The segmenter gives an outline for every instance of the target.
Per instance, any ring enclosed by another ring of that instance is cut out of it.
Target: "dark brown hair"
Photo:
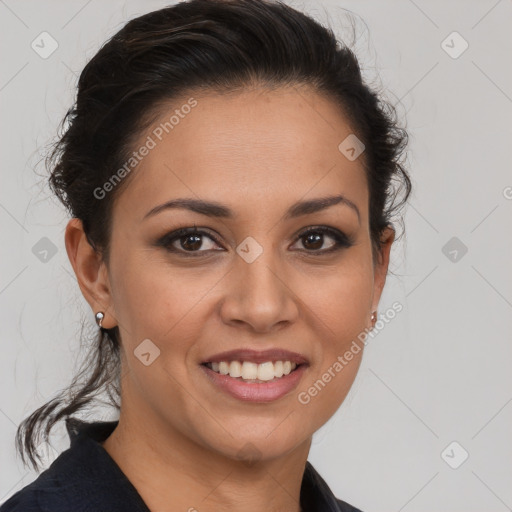
[[[87,64],[80,75],[75,103],[65,116],[61,125],[63,133],[46,159],[50,170],[49,185],[73,217],[80,219],[90,244],[108,263],[112,208],[114,200],[126,185],[126,178],[101,201],[94,194],[130,156],[134,142],[161,112],[162,106],[194,90],[209,92],[231,92],[259,84],[269,87],[304,85],[332,100],[347,117],[355,134],[365,144],[364,163],[369,192],[369,222],[374,257],[378,255],[382,231],[406,202],[411,191],[411,181],[401,161],[407,142],[407,132],[398,125],[395,108],[364,83],[356,56],[347,46],[338,41],[332,30],[323,26],[308,16],[279,1],[261,0],[190,0],[146,14],[130,21],[106,43]],[[106,392],[111,405],[119,409],[120,338],[118,328],[101,329],[87,356],[82,370],[74,378],[69,388],[34,412],[20,424],[16,436],[16,445],[24,463],[28,460],[36,470],[41,459],[37,449],[41,436],[48,442],[50,431],[57,422],[84,408],[102,392]]]

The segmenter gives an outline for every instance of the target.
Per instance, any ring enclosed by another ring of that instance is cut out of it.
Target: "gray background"
[[[360,16],[356,48],[367,80],[388,90],[388,98],[398,106],[411,136],[408,163],[415,190],[405,214],[406,237],[393,247],[391,271],[380,306],[381,313],[397,300],[405,307],[368,345],[358,377],[341,409],[315,436],[309,459],[338,496],[367,512],[390,511],[512,511],[512,389],[511,364],[512,300],[512,175],[510,163],[512,96],[511,48],[512,1],[351,0],[353,1],[287,2],[332,25],[341,36],[347,23],[342,7]],[[0,53],[1,163],[0,220],[2,229],[0,291],[1,358],[0,365],[0,503],[37,476],[22,466],[14,451],[14,432],[19,422],[70,382],[79,348],[80,320],[86,316],[91,334],[94,328],[92,313],[83,299],[66,255],[63,236],[67,218],[38,175],[45,172],[40,158],[72,101],[78,73],[106,39],[131,18],[169,4],[162,1],[0,1]],[[44,60],[30,45],[45,30],[59,43],[55,52]],[[63,428],[57,430],[46,458],[50,462],[68,443]],[[93,418],[109,419],[109,410],[98,409]],[[41,253],[41,247],[54,247],[55,253]],[[466,40],[470,47],[456,58]],[[461,460],[466,451],[470,456],[456,469]]]

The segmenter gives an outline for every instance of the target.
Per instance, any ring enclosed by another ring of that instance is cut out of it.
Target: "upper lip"
[[[269,349],[261,351],[249,349],[235,349],[210,356],[208,359],[204,360],[202,364],[213,362],[230,361],[245,361],[260,364],[269,361],[286,361],[295,362],[297,365],[302,364],[308,364],[307,358],[298,353],[282,349]]]

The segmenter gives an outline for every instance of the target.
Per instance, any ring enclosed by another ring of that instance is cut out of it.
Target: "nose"
[[[224,323],[232,325],[243,325],[251,331],[261,333],[270,333],[296,321],[299,315],[296,296],[293,291],[293,286],[285,271],[277,264],[270,251],[265,251],[254,261],[249,263],[240,257],[234,262],[234,267],[226,277],[229,283],[226,289],[226,294],[221,306],[220,313]]]

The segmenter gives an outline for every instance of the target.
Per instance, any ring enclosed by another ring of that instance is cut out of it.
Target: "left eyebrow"
[[[235,217],[234,212],[227,206],[217,202],[201,200],[192,198],[177,198],[169,201],[153,208],[144,216],[143,220],[149,217],[168,209],[187,209],[194,212],[211,217],[231,219]],[[360,212],[356,204],[345,197],[346,196],[338,195],[297,202],[290,207],[287,211],[284,218],[286,220],[304,215],[315,213],[336,205],[346,206],[356,212],[360,224]]]
[[[335,205],[347,206],[356,212],[360,224],[360,212],[356,204],[342,195],[338,195],[336,196],[331,196],[298,202],[291,206],[288,210],[285,216],[285,220],[298,217],[304,215],[315,213],[323,210]]]

